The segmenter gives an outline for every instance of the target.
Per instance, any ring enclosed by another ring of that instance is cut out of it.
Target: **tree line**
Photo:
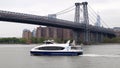
[[[13,37],[11,38],[0,38],[0,44],[35,44],[42,43],[46,40],[49,40],[45,38],[33,38],[35,37],[27,39],[25,38],[19,38]],[[53,39],[50,40],[54,40],[56,42],[61,43],[62,41],[62,43],[67,41],[67,40]]]
[[[14,38],[0,38],[0,44],[22,44],[26,43],[27,40],[22,38],[18,38],[12,37]]]
[[[120,37],[116,37],[112,38],[105,38],[103,42],[104,43],[120,43]]]
[[[0,44],[24,44],[37,43],[41,43],[46,39],[42,38],[38,38],[40,39],[34,38],[27,39],[25,38],[19,38],[14,37],[10,38],[0,38]]]
[[[21,38],[11,37],[13,38],[0,38],[0,44],[35,44],[44,43],[42,42],[49,39],[41,38],[34,38],[34,37],[29,39]],[[109,38],[105,38],[103,42],[104,43],[120,43],[120,37],[116,37],[111,39]],[[58,39],[51,39],[55,41],[55,42],[62,43],[63,43],[67,41],[67,40],[71,40],[69,39],[64,40]]]

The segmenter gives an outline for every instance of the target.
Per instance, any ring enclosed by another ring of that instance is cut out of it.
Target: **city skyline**
[[[53,1],[46,0],[42,1],[44,0],[30,0],[32,1],[24,0],[26,1],[22,0],[14,0],[10,1],[6,0],[0,0],[1,1],[0,4],[0,10],[5,10],[9,11],[18,12],[32,14],[45,16],[49,14],[53,14],[60,11],[65,9],[73,5],[74,5],[75,2],[82,2],[86,0],[70,0],[72,1],[68,0],[51,0]],[[114,27],[118,27],[120,26],[119,19],[120,15],[119,17],[120,12],[118,11],[120,11],[119,4],[120,1],[118,0],[114,1],[110,0],[87,0],[88,4],[96,11],[100,13],[99,14],[101,17],[109,27],[113,28]],[[35,28],[39,26],[39,25],[22,24],[6,22],[0,21],[0,37],[22,37],[22,30],[25,29],[30,29],[31,31]],[[67,16],[70,17],[72,16]],[[70,19],[72,18],[67,18]],[[114,11],[114,15],[113,13]],[[50,8],[52,9],[49,9]]]
[[[24,29],[23,31],[22,38],[24,38],[28,40],[32,39],[30,38],[34,38],[41,39],[39,38],[48,39],[59,40],[63,41],[64,40],[73,39],[73,31],[69,29],[60,28],[52,27],[42,27],[40,26],[38,27],[32,31],[31,31],[28,29]]]

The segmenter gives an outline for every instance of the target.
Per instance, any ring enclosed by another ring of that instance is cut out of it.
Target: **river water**
[[[120,68],[120,44],[109,44],[99,45],[95,45],[83,46],[84,52],[84,54],[80,56],[30,56],[30,52],[29,54],[30,49],[34,47],[35,46],[37,45],[26,45],[16,44],[18,45],[12,44],[14,45],[10,44],[4,44],[2,45],[1,43],[0,48],[0,68]]]

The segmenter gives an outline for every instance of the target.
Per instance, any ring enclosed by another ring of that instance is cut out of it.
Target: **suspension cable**
[[[55,15],[61,15],[72,11],[76,8],[72,8],[72,9],[67,10],[58,14]]]
[[[70,7],[63,10],[56,13],[54,14],[59,15],[72,11],[74,7],[74,6],[75,5],[71,6]]]
[[[89,4],[88,7],[92,10],[96,17],[98,15],[91,7]],[[109,28],[109,27],[102,19],[101,17],[101,23],[102,21],[101,25],[103,23],[105,26]]]
[[[89,14],[89,18],[90,16],[89,20],[91,20],[92,24],[96,24],[95,23],[96,20],[93,18],[94,17]]]

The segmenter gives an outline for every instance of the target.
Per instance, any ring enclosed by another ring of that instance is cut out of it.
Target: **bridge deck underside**
[[[0,10],[0,20],[2,21],[6,21],[20,23],[24,23],[31,24],[40,25],[51,26],[55,27],[66,28],[75,30],[82,31],[80,30],[84,31],[86,26],[84,23],[75,23],[71,21],[68,21],[59,19],[51,18],[49,19],[48,17],[35,15],[20,13],[12,12],[8,11],[4,11]],[[103,33],[106,34],[115,35],[113,31],[113,30],[105,28],[92,26],[93,25],[88,25],[88,27],[87,25],[88,31],[93,32]]]

